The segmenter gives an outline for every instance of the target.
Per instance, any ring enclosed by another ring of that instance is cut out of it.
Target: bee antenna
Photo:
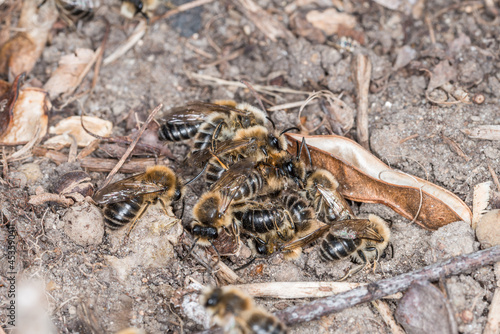
[[[200,238],[199,237],[195,239],[188,252],[181,260],[184,261],[192,252],[197,243]]]
[[[233,270],[236,271],[234,272],[245,269],[246,268],[252,264],[256,259],[256,255],[253,255],[251,259],[248,262],[241,266]]]
[[[183,184],[185,185],[182,186],[186,186],[195,181],[206,171],[208,164],[207,162],[204,167],[194,178],[190,180]]]
[[[185,204],[185,199],[183,196],[182,201],[182,207],[181,214],[179,219],[182,220],[184,214]]]
[[[220,260],[220,254],[219,252],[211,240],[209,241],[212,247],[215,251],[217,255],[217,261],[214,266],[215,267],[219,264]]]
[[[267,111],[263,104],[262,100],[258,94],[254,89],[250,83],[244,80],[240,80],[240,82],[244,84],[250,91],[254,97],[255,97],[259,104],[263,112],[267,115]]]
[[[300,149],[299,151],[299,146],[297,142],[297,160],[299,160],[303,149],[305,146],[305,150],[307,154],[309,162],[310,162],[310,166],[312,167],[312,160],[311,156],[310,151],[305,141],[305,137],[303,137],[303,138],[300,145]]]
[[[297,127],[291,127],[289,128],[288,128],[284,130],[280,133],[280,136],[287,132],[294,130],[296,130],[300,132],[300,129]]]
[[[276,128],[274,121],[268,116],[266,116],[266,120],[267,118],[271,123],[273,127],[274,131]]]

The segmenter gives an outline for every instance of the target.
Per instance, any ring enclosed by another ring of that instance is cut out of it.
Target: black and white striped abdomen
[[[207,148],[211,145],[212,141],[217,135],[216,131],[220,131],[221,127],[221,123],[225,122],[224,117],[218,116],[203,123],[199,128],[194,140],[193,150],[192,154],[200,150]]]
[[[234,214],[236,218],[242,223],[242,228],[250,232],[263,233],[282,228],[283,222],[284,214],[280,213],[277,209],[271,208],[273,209],[257,208],[248,209],[242,212],[235,212]]]
[[[131,199],[131,200],[123,202],[110,203],[104,206],[103,211],[106,226],[112,229],[118,229],[129,223],[133,221],[141,209],[143,205],[143,196],[139,196]]]
[[[236,192],[232,200],[236,202],[250,198],[256,197],[261,191],[264,187],[265,182],[261,174],[257,170],[253,170],[249,176]]]
[[[247,323],[251,333],[272,334],[286,334],[287,332],[286,327],[278,319],[273,316],[257,311],[249,318]]]
[[[99,7],[100,3],[98,0],[56,0],[56,6],[60,13],[73,21],[85,19],[91,19],[95,10]]]
[[[320,255],[324,260],[329,261],[339,260],[345,258],[349,256],[357,250],[362,241],[361,239],[345,239],[336,237],[331,234],[327,234],[327,236],[322,240],[320,250]]]
[[[202,123],[190,124],[184,123],[186,124],[178,123],[171,123],[167,122],[163,123],[160,128],[158,132],[159,138],[160,140],[176,142],[193,138],[197,134],[200,127]]]

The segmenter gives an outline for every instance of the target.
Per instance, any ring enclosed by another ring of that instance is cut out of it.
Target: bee
[[[338,191],[339,184],[337,180],[329,171],[322,169],[318,169],[311,173],[310,173],[306,179],[305,192],[305,197],[313,203],[315,210],[318,215],[323,217],[325,222],[332,223],[339,220],[350,219],[354,219],[354,213],[344,198]]]
[[[375,263],[378,261],[390,242],[390,229],[387,223],[381,218],[372,214],[366,219],[348,219],[324,226],[312,233],[300,239],[294,240],[280,248],[285,252],[292,251],[298,247],[302,247],[327,233],[321,241],[319,250],[321,258],[326,261],[332,261],[339,260],[350,257],[353,262],[359,265],[348,272],[341,280],[343,280],[350,276],[354,275],[365,268],[371,262]]]
[[[256,306],[252,298],[240,290],[235,288],[227,287],[221,288],[212,288],[204,292],[200,298],[200,302],[212,316],[216,324],[223,327],[224,333],[242,333],[247,334],[251,333],[268,334],[283,334],[287,333],[287,329],[283,323],[274,316],[263,309]]]
[[[99,0],[56,0],[55,3],[61,17],[70,27],[74,27],[77,21],[82,20],[89,20],[93,17],[94,11],[100,4]],[[45,0],[38,6],[42,5],[47,1]]]
[[[123,16],[130,19],[136,15],[140,13],[144,18],[149,19],[149,14],[157,8],[159,4],[159,0],[122,0],[121,8],[120,11]]]
[[[147,168],[146,172],[132,176],[108,185],[98,191],[93,198],[95,202],[103,206],[103,213],[106,226],[112,229],[118,229],[130,223],[129,234],[137,222],[146,211],[149,205],[160,202],[166,213],[166,207],[173,202],[178,201],[183,197],[184,191],[184,186],[180,178],[169,168],[165,166],[158,165]]]
[[[193,152],[205,149],[216,140],[224,141],[232,138],[237,130],[243,128],[248,128],[257,125],[267,125],[267,120],[266,115],[262,110],[245,103],[237,104],[221,100],[220,104],[214,104],[202,102],[191,102],[184,106],[178,107],[171,109],[159,130],[159,139],[167,141],[180,141],[194,138]]]

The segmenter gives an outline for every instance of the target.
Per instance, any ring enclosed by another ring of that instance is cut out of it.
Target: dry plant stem
[[[116,174],[135,147],[137,143],[140,139],[143,133],[149,124],[158,112],[163,106],[163,104],[160,104],[156,107],[155,107],[139,131],[137,136],[127,149],[126,151],[120,160],[109,174],[101,187],[105,187],[111,180],[115,174]]]
[[[497,188],[497,191],[500,191],[500,183],[497,175],[490,163],[488,163],[488,168],[495,184]]]
[[[486,209],[489,204],[491,193],[491,185],[492,185],[491,181],[487,181],[474,186],[473,197],[473,214],[471,224],[472,228],[475,230],[482,216],[486,211]]]
[[[31,196],[30,199],[28,203],[34,205],[41,205],[46,203],[47,202],[55,202],[65,206],[68,207],[74,204],[73,200],[62,195],[50,193],[41,193],[43,194],[35,195]]]
[[[496,246],[485,250],[452,258],[444,262],[434,264],[415,271],[390,278],[371,283],[366,286],[361,287],[329,297],[323,298],[309,303],[287,308],[274,314],[288,325],[292,325],[317,319],[323,316],[338,312],[350,307],[363,303],[379,299],[394,293],[406,290],[413,282],[420,281],[435,281],[442,277],[469,272],[479,267],[487,266],[500,261],[500,246]]]
[[[369,150],[368,114],[368,101],[369,87],[372,67],[371,62],[367,56],[363,55],[357,55],[355,59],[355,70],[357,94],[357,104],[358,108],[357,113],[357,132],[358,142],[365,148]]]
[[[495,291],[491,302],[486,325],[483,334],[496,334],[500,333],[500,262],[495,264],[495,270],[494,270],[497,282]]]
[[[405,332],[396,322],[394,318],[393,313],[386,302],[379,300],[374,300],[376,301],[372,301],[372,303],[375,307],[381,316],[383,320],[390,329],[392,334],[405,334]]]
[[[232,0],[236,4],[236,8],[241,9],[244,13],[266,37],[270,39],[271,41],[276,42],[278,38],[285,38],[291,35],[291,34],[282,23],[276,20],[269,14],[265,11],[256,3],[252,0]]]
[[[87,64],[85,68],[80,74],[78,77],[77,82],[74,86],[73,88],[72,88],[61,97],[65,98],[71,96],[80,85],[83,80],[90,70],[98,58],[100,53],[102,52],[102,46],[100,46],[94,53],[94,55],[91,61]]]
[[[168,18],[179,13],[186,11],[199,6],[213,2],[215,1],[213,0],[196,0],[184,4],[179,6],[178,7],[167,12],[161,16],[152,18],[151,20],[151,24],[154,24],[156,21]]]
[[[132,34],[125,43],[118,47],[114,52],[104,59],[103,65],[108,65],[122,56],[138,42],[145,34],[147,29],[147,25],[146,21],[140,21],[136,28]]]
[[[366,285],[366,283],[332,282],[269,282],[267,283],[258,283],[233,285],[233,287],[243,290],[254,297],[263,298],[295,299],[304,298],[321,298],[348,291],[358,287]],[[388,299],[400,299],[402,296],[401,292],[396,294],[384,297]]]
[[[102,172],[110,172],[117,164],[117,159],[109,159],[85,157],[79,160],[81,168],[83,168],[89,171]],[[120,170],[123,173],[130,173],[143,172],[148,166],[153,166],[159,163],[157,159],[153,158],[139,158],[124,163]],[[43,156],[48,158],[58,165],[67,162],[68,156],[63,153],[54,150],[50,150],[38,147],[33,148],[33,154],[37,156]]]

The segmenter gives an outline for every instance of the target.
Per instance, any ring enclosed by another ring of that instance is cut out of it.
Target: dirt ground
[[[134,115],[145,121],[147,113],[160,103],[165,104],[159,116],[170,108],[194,100],[211,101],[225,99],[257,103],[248,89],[195,78],[192,72],[233,82],[245,79],[255,85],[276,85],[304,93],[262,94],[266,106],[302,101],[313,91],[328,90],[337,95],[351,108],[356,109],[356,91],[351,64],[356,54],[367,54],[373,64],[371,89],[368,97],[370,151],[391,167],[430,181],[454,193],[471,207],[474,185],[493,180],[491,170],[500,175],[500,145],[498,141],[471,139],[461,130],[499,123],[500,88],[499,49],[500,24],[485,10],[483,2],[425,1],[395,1],[403,10],[392,10],[372,1],[338,1],[318,0],[256,1],[267,13],[286,27],[289,33],[272,41],[264,35],[236,1],[215,1],[152,24],[134,47],[114,62],[102,66],[93,94],[81,99],[86,114],[114,122],[113,135],[127,135],[134,127]],[[1,208],[5,223],[14,209],[18,236],[16,264],[18,294],[26,297],[27,308],[40,303],[48,312],[19,315],[33,318],[22,333],[88,333],[81,321],[85,308],[100,328],[94,332],[114,333],[128,327],[142,328],[147,333],[187,333],[205,330],[207,319],[194,304],[180,296],[198,284],[207,286],[226,283],[199,262],[196,255],[183,259],[192,240],[179,224],[164,215],[160,207],[149,208],[125,244],[123,232],[104,229],[100,210],[85,200],[69,208],[53,203],[35,206],[26,203],[30,196],[41,191],[52,192],[55,181],[68,171],[82,170],[79,162],[56,164],[47,158],[34,156],[27,160],[10,164],[5,183],[0,183]],[[481,248],[469,224],[457,222],[435,231],[427,231],[380,204],[353,203],[354,212],[362,217],[374,213],[391,222],[394,257],[381,260],[375,272],[367,269],[348,279],[353,282],[370,282],[408,272],[451,256],[475,251]],[[62,27],[53,30],[51,39],[28,80],[46,82],[62,56],[82,47],[96,49],[101,43],[106,27],[104,16],[111,26],[104,58],[119,47],[134,30],[140,17],[130,21],[119,15],[119,1],[105,0],[91,22],[84,22],[75,30]],[[485,267],[473,272],[446,279],[447,293],[460,333],[481,333],[485,325],[495,286],[493,267]],[[297,260],[287,261],[279,257],[260,259],[237,274],[241,283],[309,281],[332,281],[341,277],[352,265],[348,260],[326,264],[320,260],[316,248],[311,247]],[[388,333],[392,332],[373,305],[365,304],[290,329],[290,333]],[[338,47],[339,33],[328,36],[316,29],[308,35],[304,26],[297,27],[298,16],[304,22],[308,11],[335,8],[354,17],[356,26],[343,31],[344,36],[357,38],[360,42],[351,49]],[[449,81],[468,92],[470,97],[484,96],[484,104],[468,103],[449,97],[455,103],[431,103],[447,96],[438,88],[425,96],[431,74],[437,75],[436,66],[444,61],[457,73]],[[176,159],[169,162],[174,170],[187,179],[196,173],[193,169],[185,168],[183,160],[189,149],[189,143],[167,144]],[[65,117],[79,114],[79,103],[73,102],[61,109],[62,99],[54,99],[48,125],[53,125]],[[298,108],[269,112],[278,128],[299,126]],[[7,267],[1,260],[0,321],[5,325],[7,318]],[[191,208],[205,188],[199,181],[188,189],[184,225],[189,223]],[[274,312],[305,300],[258,299],[257,303]],[[312,128],[324,114],[317,103],[303,111],[307,127]],[[402,66],[395,65],[404,45],[411,48],[413,56]],[[232,256],[222,259],[231,269],[245,263],[245,259]],[[108,173],[89,172],[92,183],[97,189]],[[8,230],[5,224],[0,229],[2,253],[6,253]],[[93,75],[92,70],[82,85],[88,88]],[[387,303],[394,312],[398,301],[388,299]],[[355,125],[345,136],[356,139]],[[169,9],[162,5],[157,11],[158,16]],[[314,134],[328,133],[321,126]],[[109,157],[101,151],[98,156]]]

